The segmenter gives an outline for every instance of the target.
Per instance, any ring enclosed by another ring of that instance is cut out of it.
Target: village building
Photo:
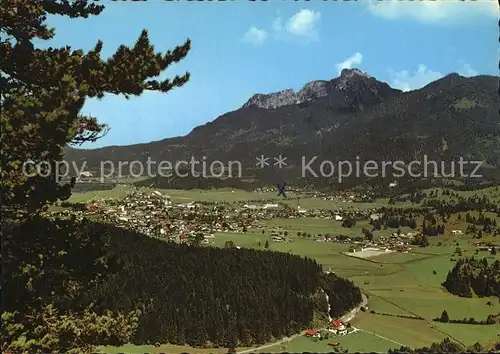
[[[253,204],[244,204],[243,207],[247,209],[251,209],[252,210],[257,209],[257,206]]]
[[[82,182],[87,181],[87,182],[91,181],[93,177],[94,177],[92,173],[88,171],[83,171],[79,173],[77,179],[76,177],[76,182]]]
[[[315,338],[320,338],[321,336],[321,335],[317,330],[311,329],[307,329],[305,333],[305,336]]]
[[[272,234],[271,237],[272,241],[277,242],[286,242],[286,238],[283,236],[281,236],[277,234]]]
[[[331,322],[330,321],[329,327],[329,331],[337,335],[346,335],[347,333],[347,328],[345,324],[342,320],[339,319]]]
[[[280,207],[279,206],[278,204],[265,204],[263,207],[263,209],[276,208]]]
[[[307,212],[307,210],[305,209],[301,209],[300,206],[297,206],[297,209],[299,214],[303,214]]]

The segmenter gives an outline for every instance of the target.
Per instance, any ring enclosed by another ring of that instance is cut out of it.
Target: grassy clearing
[[[209,354],[226,354],[229,350],[226,348],[218,348],[202,349],[189,347],[185,346],[167,345],[156,346],[152,345],[138,345],[129,344],[122,346],[118,347],[108,346],[98,347],[98,353],[113,354],[123,353],[132,354],[142,354],[146,353],[151,354],[159,354],[163,353],[176,354],[184,353]],[[249,348],[236,348],[237,352],[242,351]]]
[[[427,255],[412,252],[404,253],[394,252],[392,253],[386,254],[373,257],[370,257],[370,261],[371,260],[384,263],[394,263],[398,264],[412,262],[430,257]]]
[[[279,202],[283,203],[295,208],[298,206],[305,209],[324,209],[331,210],[355,208],[363,210],[383,207],[387,205],[387,199],[382,199],[378,200],[373,203],[366,203],[344,202],[325,200],[321,198],[307,197],[302,197],[290,192],[287,193],[288,198],[284,199],[277,196],[278,190],[265,193],[259,192],[251,192],[240,190],[225,189],[209,190],[187,190],[167,189],[163,191],[171,196],[174,200],[185,201],[222,201],[231,202],[257,200],[261,200]]]
[[[500,330],[498,325],[490,325],[486,326],[480,325],[454,324],[448,324],[436,323],[435,325],[437,329],[439,329],[447,333],[456,338],[460,339],[463,343],[470,344],[477,342],[480,342],[483,346],[488,348],[495,343],[495,341],[500,340],[500,335],[499,337]]]
[[[359,314],[355,321],[355,326],[412,347],[421,347],[443,339],[447,336],[460,340],[467,345],[471,345],[477,340],[486,345],[495,340],[496,335],[495,326],[484,326],[445,324],[436,323],[431,320],[439,316],[445,308],[452,318],[474,317],[477,321],[486,319],[487,315],[500,312],[500,305],[498,299],[462,298],[449,294],[441,287],[441,283],[455,263],[450,259],[455,250],[455,245],[444,247],[433,246],[425,248],[415,248],[408,253],[393,253],[364,260],[342,255],[350,246],[343,244],[315,242],[313,238],[296,237],[296,230],[311,233],[332,233],[330,226],[335,221],[305,218],[288,220],[271,220],[266,222],[266,226],[270,228],[280,226],[287,230],[293,243],[275,243],[270,241],[267,233],[251,232],[218,235],[216,239],[220,244],[230,239],[241,247],[264,248],[265,241],[269,240],[269,249],[284,252],[290,252],[316,259],[327,270],[331,269],[341,276],[351,279],[369,295],[369,312]],[[314,343],[306,337],[298,340],[299,351],[304,340],[308,340],[306,351],[329,351],[323,343]],[[473,255],[474,248],[465,237],[460,241],[464,255]],[[424,317],[420,320],[370,314],[370,310],[388,314]],[[361,344],[361,351],[376,350],[367,342]],[[294,347],[288,346],[288,351],[296,351]],[[359,350],[346,346],[351,351]],[[494,306],[486,305],[489,300]]]
[[[263,200],[270,200],[276,197],[274,194],[268,193],[255,193],[238,190],[232,191],[228,189],[220,190],[188,190],[166,189],[140,188],[141,191],[149,191],[157,190],[169,195],[175,201],[181,202],[198,201],[220,201],[231,202],[262,199]],[[129,185],[118,185],[117,187],[111,190],[95,191],[79,193],[73,193],[70,199],[71,202],[86,202],[92,199],[107,198],[121,198],[134,189]]]
[[[428,345],[433,342],[438,342],[445,338],[446,335],[432,328],[430,324],[424,321],[420,320],[402,318],[376,315],[367,313],[360,313],[353,321],[353,326],[368,331],[414,348]],[[365,347],[365,351],[372,349],[369,347]],[[400,346],[393,344],[393,348]]]
[[[397,290],[370,290],[371,298],[376,297],[392,305],[392,308],[399,307],[398,313],[406,314],[404,312],[416,314],[430,321],[434,318],[439,317],[445,308],[452,319],[460,319],[473,317],[477,320],[486,320],[487,315],[500,312],[500,305],[497,298],[462,298],[451,295],[442,291],[434,291],[426,288],[422,289],[406,289],[402,292]],[[395,313],[392,311],[387,311],[383,304],[382,306],[375,304],[369,308],[378,312],[391,313]],[[487,302],[491,302],[493,306],[487,305]]]
[[[240,190],[223,189],[213,190],[189,190],[167,189],[161,191],[171,196],[172,200],[184,202],[195,201],[209,201],[232,202],[255,200],[269,200],[277,199],[275,193],[263,193],[251,192]]]
[[[97,200],[103,198],[109,198],[118,199],[123,197],[133,189],[129,186],[125,185],[120,185],[110,190],[105,190],[91,191],[79,193],[73,193],[68,201],[74,203],[86,203],[92,200]]]
[[[331,342],[338,342],[340,346],[349,350],[349,352],[362,352],[367,350],[369,347],[371,352],[386,352],[390,349],[398,346],[398,345],[390,341],[378,337],[369,333],[358,331],[358,332],[350,334],[346,336],[331,336],[329,339],[321,341],[320,340],[314,341],[313,339],[303,336],[296,337],[286,345],[279,345],[267,348],[261,351],[262,353],[267,352],[288,352],[292,353],[313,352],[321,353],[332,352],[333,347],[327,344]]]
[[[487,326],[448,324],[443,324],[431,321],[434,317],[438,317],[445,308],[452,319],[460,319],[473,317],[477,320],[485,320],[488,315],[500,313],[500,304],[497,298],[462,298],[447,293],[440,285],[445,278],[448,271],[454,263],[449,260],[449,255],[445,253],[411,262],[402,263],[399,272],[381,277],[371,274],[364,276],[351,277],[369,296],[369,309],[382,313],[416,316],[422,317],[426,320],[418,320],[376,315],[368,312],[362,314],[355,319],[355,325],[367,330],[375,330],[379,333],[387,333],[388,337],[414,347],[431,344],[432,341],[426,338],[440,339],[447,335],[468,345],[472,345],[475,341],[479,341],[483,344],[488,344],[494,339],[499,331],[496,325]],[[406,328],[410,328],[419,336],[413,337],[407,333]],[[490,301],[492,305],[486,305]]]
[[[259,192],[252,192],[235,189],[212,189],[206,190],[194,189],[190,190],[168,189],[156,189],[143,187],[141,190],[157,190],[162,192],[171,196],[172,200],[179,202],[202,201],[236,202],[256,200],[279,202],[295,207],[299,204],[301,208],[308,209],[324,209],[331,210],[355,208],[363,210],[383,207],[387,205],[387,199],[381,199],[371,203],[340,202],[311,197],[301,197],[289,192],[287,200],[277,196],[277,192],[272,191],[267,193]],[[80,192],[73,193],[69,201],[74,202],[87,202],[92,199],[107,198],[120,198],[133,189],[130,184],[121,184],[111,190]]]
[[[340,222],[326,219],[303,218],[284,220],[268,220],[263,223],[267,230],[262,235],[261,230],[251,229],[246,233],[238,232],[216,233],[215,246],[222,247],[229,240],[242,247],[263,249],[267,240],[271,251],[289,252],[316,259],[324,268],[353,281],[369,296],[369,310],[358,314],[352,325],[365,331],[317,342],[301,336],[288,343],[286,349],[280,345],[266,349],[261,352],[331,352],[333,348],[326,344],[331,341],[337,341],[351,352],[360,351],[386,351],[390,348],[400,347],[395,342],[414,347],[427,346],[448,336],[469,345],[477,341],[490,346],[497,338],[498,326],[493,325],[487,326],[437,323],[433,321],[445,308],[452,319],[459,319],[473,317],[477,320],[486,319],[487,315],[500,313],[500,304],[497,298],[462,298],[449,294],[440,285],[454,264],[450,259],[455,251],[457,241],[465,257],[475,255],[475,249],[470,236],[465,235],[458,237],[450,234],[450,229],[465,229],[466,224],[455,216],[451,218],[446,226],[447,235],[431,238],[431,246],[424,248],[414,248],[408,253],[392,253],[364,260],[342,255],[351,247],[346,244],[315,242],[314,237],[320,234],[359,236],[363,227],[369,227],[368,222],[360,222],[351,229],[343,228]],[[175,201],[213,200],[229,202],[247,200],[278,200],[274,193],[255,193],[229,190],[201,191],[163,190]],[[129,353],[160,352],[222,353],[226,350],[209,349],[205,350],[172,346],[152,347],[144,346],[112,348],[109,353],[125,352]],[[304,208],[324,208],[328,209],[346,207],[371,208],[384,205],[385,201],[363,205],[355,203],[336,203],[315,198],[300,198],[300,206]],[[75,194],[70,201],[84,201],[91,196],[110,197],[124,195],[125,187],[119,187],[114,190]],[[287,231],[292,243],[276,243],[271,241],[268,231],[279,227]],[[421,316],[425,320],[419,320],[371,314],[370,310],[394,315]],[[495,189],[476,192],[458,192],[465,196],[497,193]],[[374,236],[387,235],[395,230],[388,229],[376,232]],[[312,234],[311,238],[297,237],[298,231]],[[295,207],[298,201],[294,199],[283,201]],[[495,259],[482,251],[477,257],[487,256]],[[499,237],[490,239],[500,245]],[[491,241],[487,236],[482,241]],[[500,253],[494,257],[500,260]],[[438,247],[438,241],[444,245]],[[486,305],[489,300],[493,305]],[[385,340],[375,335],[390,339]]]
[[[291,235],[290,238],[293,242],[287,243],[276,243],[271,240],[267,234],[262,234],[256,230],[256,232],[238,233],[215,233],[215,246],[223,247],[226,241],[233,241],[236,246],[260,249],[264,249],[265,243],[267,240],[269,245],[269,250],[294,253],[306,257],[314,258],[323,266],[325,270],[331,270],[341,276],[346,277],[365,274],[384,275],[395,273],[399,270],[399,265],[395,264],[389,264],[385,265],[376,263],[371,261],[347,256],[341,253],[348,251],[350,246],[347,244],[315,242],[313,238],[304,238]]]
[[[342,227],[342,222],[329,219],[299,218],[295,219],[279,219],[267,220],[265,223],[266,227],[271,228],[281,227],[288,231],[290,236],[295,236],[299,232],[303,232],[310,233],[313,238],[320,234],[324,236],[326,234],[334,235],[357,236],[362,235],[362,228],[371,228],[371,227],[368,221],[358,222],[353,228],[346,228]]]

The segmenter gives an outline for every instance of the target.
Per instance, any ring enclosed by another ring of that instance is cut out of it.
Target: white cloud
[[[453,20],[462,20],[468,17],[485,16],[497,18],[500,10],[496,0],[467,1],[455,0],[431,1],[379,1],[369,0],[366,4],[370,13],[378,17],[387,19],[412,18],[424,22],[443,22]]]
[[[268,35],[266,31],[262,29],[259,29],[255,27],[252,27],[244,34],[243,39],[246,43],[247,42],[251,43],[255,45],[259,45],[261,44],[267,39]]]
[[[420,64],[418,68],[415,72],[411,73],[409,71],[405,70],[397,72],[390,70],[391,84],[392,87],[400,89],[404,91],[408,91],[416,89],[419,89],[428,84],[445,76],[442,73],[433,71],[429,69],[424,65]]]
[[[352,55],[341,62],[336,64],[336,66],[339,76],[343,69],[350,69],[354,66],[361,64],[363,59],[363,55],[361,53],[357,52]]]
[[[303,9],[296,13],[283,23],[282,18],[279,13],[273,22],[272,26],[276,39],[298,38],[297,37],[309,40],[318,40],[318,34],[316,30],[316,24],[321,18],[321,13],[305,9]]]
[[[479,72],[471,67],[468,63],[464,64],[459,72],[459,73],[461,76],[470,77],[479,75]]]
[[[315,27],[315,23],[321,18],[321,13],[313,11],[306,9],[302,9],[297,13],[292,16],[286,23],[286,29],[288,32],[297,36],[307,37],[316,35]]]

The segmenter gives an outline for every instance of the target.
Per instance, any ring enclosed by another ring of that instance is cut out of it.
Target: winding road
[[[359,311],[360,311],[361,307],[366,307],[366,306],[368,302],[368,298],[363,294],[362,295],[362,300],[360,304],[355,308],[353,309],[348,313],[344,315],[340,318],[344,323],[351,321]]]

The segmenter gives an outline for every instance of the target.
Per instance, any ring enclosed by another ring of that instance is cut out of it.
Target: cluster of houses
[[[315,238],[315,242],[326,242],[343,243],[352,245],[349,252],[357,252],[362,251],[367,248],[374,248],[394,251],[403,252],[408,252],[411,248],[411,240],[421,232],[410,232],[408,233],[392,233],[389,237],[381,236],[373,240],[367,240],[360,236],[358,237],[345,237],[330,235],[325,235]]]
[[[389,237],[381,236],[374,240],[352,241],[353,245],[350,249],[351,253],[362,252],[368,250],[375,250],[387,252],[397,252],[406,253],[411,250],[411,242],[413,238],[420,234],[420,232],[411,232],[407,233],[392,233]]]
[[[153,191],[147,188],[141,189],[137,188],[121,199],[101,199],[92,201],[88,204],[86,213],[95,215],[102,220],[135,230],[147,235],[164,239],[174,242],[182,243],[194,238],[202,238],[201,244],[210,244],[214,242],[216,232],[244,232],[250,228],[265,228],[264,220],[304,217],[328,219],[340,222],[347,218],[378,220],[382,215],[376,213],[375,209],[363,210],[351,207],[332,211],[320,209],[305,210],[299,206],[293,207],[265,201],[252,203],[246,202],[227,203],[223,202],[201,202],[173,203],[169,196],[159,191]],[[388,237],[380,236],[373,240],[368,240],[362,235],[353,237],[325,235],[316,238],[316,242],[332,242],[351,244],[351,252],[357,252],[368,248],[404,252],[408,252],[412,239],[419,233],[394,233]],[[289,242],[293,239],[285,232],[279,232],[271,231],[270,240],[277,243]]]
[[[142,191],[136,190],[121,199],[103,199],[87,204],[87,214],[96,216],[103,220],[125,227],[136,230],[147,235],[181,243],[186,242],[192,237],[202,234],[203,239],[200,243],[209,244],[214,242],[216,232],[237,231],[241,229],[239,222],[233,217],[229,215],[223,207],[218,207],[216,203],[190,203],[174,204],[169,196],[157,191]]]
[[[332,320],[328,325],[327,330],[321,330],[309,329],[305,332],[305,336],[308,337],[321,339],[327,337],[327,333],[331,333],[338,336],[348,335],[349,331],[348,327],[342,320],[338,319],[336,320]]]
[[[324,200],[328,200],[336,202],[349,203],[368,202],[372,199],[371,195],[367,193],[359,194],[352,192],[340,192],[339,194],[333,195],[323,196],[322,199]]]
[[[282,243],[290,242],[291,240],[285,236],[277,234],[278,233],[271,233],[271,238],[273,242]]]
[[[299,206],[293,207],[283,206],[279,204],[274,203],[248,204],[246,203],[242,205],[243,209],[248,212],[253,212],[261,218],[264,219],[282,218],[287,219],[292,219],[300,216],[313,217],[322,217],[320,216],[328,217],[326,213],[322,213],[319,211],[314,210],[309,211]]]
[[[346,203],[359,202],[363,202],[371,200],[373,196],[368,192],[360,193],[353,191],[336,191],[335,194],[319,191],[303,191],[299,193],[304,197],[313,198],[319,198],[323,200]]]
[[[474,242],[474,245],[478,251],[482,251],[491,252],[493,248],[496,246],[492,243],[481,241],[476,241],[478,242]]]
[[[243,202],[237,203],[236,206],[248,213],[256,216],[260,219],[273,219],[275,218],[290,219],[301,217],[324,219],[334,220],[340,222],[347,218],[362,220],[369,218],[373,221],[378,220],[381,216],[380,214],[374,213],[374,209],[370,210],[363,210],[356,208],[342,208],[333,211],[322,209],[306,209],[298,205],[271,203],[263,201],[261,202],[252,202],[254,203]]]
[[[243,207],[247,209],[255,210],[260,209],[275,209],[279,207],[279,204],[271,203],[267,203],[263,205],[249,204],[244,204]]]
[[[301,196],[305,198],[319,198],[323,200],[327,200],[337,202],[362,202],[371,200],[373,197],[370,192],[366,192],[360,193],[353,191],[337,191],[333,194],[328,192],[324,192],[316,190],[307,191],[302,189],[291,186],[287,186],[287,192],[296,194]],[[253,192],[260,193],[277,193],[276,187],[261,187],[253,190]]]
[[[259,228],[259,221],[280,218],[310,217],[334,220],[340,222],[347,217],[360,219],[365,217],[375,221],[382,216],[371,210],[359,210],[355,208],[340,209],[335,211],[331,211],[319,209],[305,210],[268,202],[251,204],[242,202],[232,204],[215,202],[203,202],[173,203],[169,196],[158,191],[152,191],[148,189],[135,189],[123,198],[119,199],[110,198],[92,201],[87,206],[87,213],[93,214],[105,221],[136,230],[147,235],[164,239],[174,242],[182,243],[194,238],[202,238],[201,244],[213,244],[217,232],[239,232],[249,228]],[[366,240],[361,234],[357,237],[332,236],[327,234],[316,238],[316,242],[338,242],[354,245],[350,251],[354,252],[371,247],[375,247],[403,252],[408,252],[410,241],[415,236],[411,233],[405,234],[394,234],[388,238],[380,237],[375,240]],[[278,243],[290,242],[291,238],[287,237],[286,232],[273,232],[269,235],[271,240]]]

